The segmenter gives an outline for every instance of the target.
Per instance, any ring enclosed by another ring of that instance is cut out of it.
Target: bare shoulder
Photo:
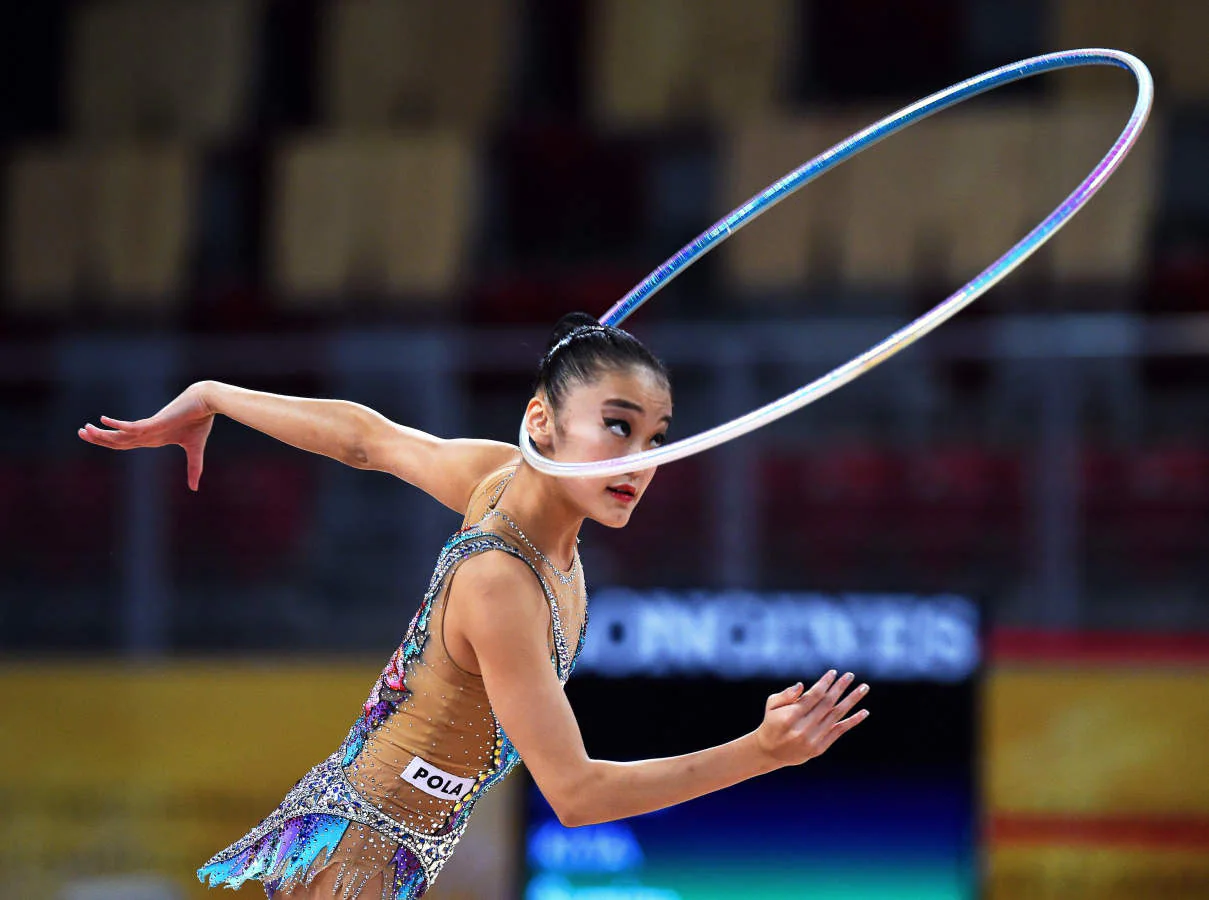
[[[474,448],[466,447],[466,455],[474,457],[462,463],[470,475],[471,488],[464,507],[461,511],[468,517],[472,516],[476,521],[486,510],[486,505],[492,489],[508,472],[515,471],[521,460],[521,455],[515,446],[493,442],[482,442],[490,446]]]
[[[520,461],[520,450],[513,444],[484,439],[464,438],[448,439],[445,443],[448,453],[470,468],[482,478],[494,471]]]
[[[545,599],[538,582],[527,563],[506,552],[481,552],[462,562],[457,571],[458,588],[462,591],[472,590],[477,593],[495,596],[533,596],[545,604]]]
[[[455,512],[465,513],[474,489],[490,474],[519,458],[519,449],[513,445],[490,440],[461,438],[443,439],[390,422],[387,427],[379,429],[377,439],[369,443],[365,467],[387,472],[421,489]]]
[[[450,479],[461,482],[458,489],[445,503],[462,514],[468,513],[476,491],[493,474],[519,462],[520,452],[516,446],[500,442],[477,439],[453,439],[445,442],[443,453],[447,466],[461,474],[461,479]]]
[[[548,614],[547,602],[538,582],[526,563],[505,552],[483,552],[462,562],[450,587],[450,597],[472,631],[475,623],[488,625],[496,632],[510,632],[517,627],[526,629],[535,621],[543,624]]]

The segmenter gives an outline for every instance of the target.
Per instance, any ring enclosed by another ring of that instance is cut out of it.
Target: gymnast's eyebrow
[[[603,406],[612,406],[633,411],[639,414],[644,414],[644,410],[642,406],[632,401],[620,398],[611,398],[603,402]],[[671,424],[672,416],[669,414],[662,417],[661,421]]]

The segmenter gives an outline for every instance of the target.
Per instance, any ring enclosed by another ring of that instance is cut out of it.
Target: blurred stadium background
[[[655,265],[737,203],[831,143],[906,102],[991,67],[1049,50],[1101,45],[1137,52],[1156,74],[1157,108],[1141,143],[1103,192],[1038,257],[936,335],[835,396],[725,449],[667,467],[625,532],[585,528],[585,567],[599,604],[586,672],[568,688],[593,753],[629,758],[698,747],[754,727],[768,686],[846,664],[874,682],[871,722],[819,762],[663,814],[597,829],[562,830],[520,776],[484,810],[434,897],[683,900],[717,897],[974,898],[1209,898],[1209,59],[1209,3],[1190,0],[37,0],[8,10],[0,39],[8,60],[0,357],[0,897],[24,900],[175,900],[202,896],[191,870],[259,819],[304,770],[333,749],[417,603],[439,545],[457,519],[403,484],[306,456],[225,421],[212,436],[200,494],[186,491],[181,453],[111,454],[78,441],[74,429],[100,415],[147,416],[195,379],[359,401],[436,434],[512,438],[549,325],[570,308],[599,313]],[[1058,202],[1109,148],[1133,101],[1127,73],[1097,69],[1050,75],[974,101],[875,148],[771,213],[685,275],[631,324],[674,369],[680,436],[776,397],[858,352],[971,277]]]

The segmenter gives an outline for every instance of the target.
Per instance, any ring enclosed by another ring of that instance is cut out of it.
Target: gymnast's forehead
[[[608,367],[598,372],[595,377],[570,386],[566,399],[566,404],[573,404],[576,408],[594,411],[598,408],[605,408],[624,413],[670,419],[673,404],[670,386],[662,374],[644,366],[635,364],[619,367]]]

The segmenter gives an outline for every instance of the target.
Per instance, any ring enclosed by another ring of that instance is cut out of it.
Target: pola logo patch
[[[444,771],[438,767],[418,757],[414,757],[401,774],[401,778],[416,788],[430,795],[441,799],[456,800],[466,796],[474,782],[472,778],[460,777]]]

